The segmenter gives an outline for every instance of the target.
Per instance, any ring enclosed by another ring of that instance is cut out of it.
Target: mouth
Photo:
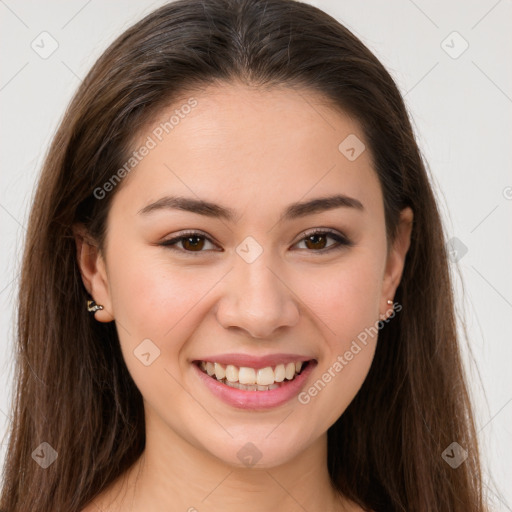
[[[267,366],[263,368],[255,368],[244,366],[239,367],[233,364],[223,364],[213,361],[194,361],[199,370],[212,379],[220,383],[229,387],[244,391],[263,392],[278,389],[297,379],[311,365],[317,361],[310,360],[308,361],[300,361],[281,363],[274,366]]]

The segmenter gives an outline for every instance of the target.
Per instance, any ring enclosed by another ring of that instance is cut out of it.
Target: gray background
[[[452,262],[460,320],[466,319],[474,363],[470,361],[468,348],[464,347],[474,398],[477,404],[477,424],[485,464],[486,486],[495,510],[511,510],[512,494],[507,486],[512,470],[512,392],[510,363],[512,359],[512,274],[511,270],[512,252],[510,221],[512,203],[511,151],[512,69],[510,65],[512,4],[511,0],[451,1],[432,0],[348,1],[310,1],[344,23],[373,51],[391,73],[405,97],[422,151],[430,168],[435,189],[442,208],[450,247],[459,249]],[[165,2],[74,0],[31,1],[0,0],[0,40],[2,51],[0,74],[1,149],[0,221],[1,231],[0,320],[3,348],[0,354],[0,435],[5,436],[9,422],[9,398],[12,385],[13,333],[13,304],[16,295],[22,242],[35,181],[53,134],[71,96],[95,60],[111,41],[138,19]],[[40,54],[51,49],[52,43],[59,46],[50,56]],[[6,440],[4,436],[0,457],[3,462]],[[39,35],[46,30],[51,36]]]

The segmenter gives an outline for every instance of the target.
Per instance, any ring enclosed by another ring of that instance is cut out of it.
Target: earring
[[[393,307],[393,314],[394,312],[394,304],[392,300],[388,299],[387,302],[388,305],[392,305]],[[382,318],[387,321],[387,319],[390,317],[386,314],[382,314],[381,317]]]
[[[103,310],[104,309],[102,305],[98,305],[94,300],[88,300],[87,303],[87,310],[94,313],[99,310]]]

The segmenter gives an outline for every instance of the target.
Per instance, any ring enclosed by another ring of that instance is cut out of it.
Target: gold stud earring
[[[387,304],[390,305],[394,304],[393,303],[393,301],[391,300],[387,300]]]
[[[98,305],[94,300],[88,300],[87,303],[87,310],[94,313],[99,310],[103,310],[104,309],[102,305]]]

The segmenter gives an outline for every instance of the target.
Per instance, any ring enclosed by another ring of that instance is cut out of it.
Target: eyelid
[[[330,228],[312,228],[304,231],[299,234],[299,238],[297,243],[304,240],[304,238],[317,234],[327,234],[333,236],[340,239],[347,245],[353,245],[350,239],[343,233],[337,230]]]
[[[173,246],[186,238],[196,236],[203,238],[214,245],[219,245],[212,237],[201,231],[196,229],[197,230],[186,230],[177,234],[169,239],[164,240],[156,245],[163,246],[187,255],[198,255],[207,251],[186,251],[182,249],[177,249]]]
[[[294,246],[303,241],[308,237],[317,234],[329,235],[337,243],[324,249],[316,250],[305,250],[309,253],[319,255],[326,254],[332,250],[341,249],[344,247],[352,247],[354,244],[347,236],[340,232],[331,228],[313,228],[300,233],[297,241],[292,245]],[[217,242],[204,232],[197,230],[186,230],[169,239],[163,241],[157,245],[170,248],[188,256],[188,255],[195,256],[208,251],[188,251],[173,247],[182,240],[188,237],[197,236],[203,238],[213,244],[218,246]]]
[[[299,240],[295,243],[293,245],[303,242],[307,238],[316,234],[323,234],[328,236],[336,241],[336,243],[324,249],[316,250],[305,250],[306,252],[317,256],[321,256],[339,250],[349,247],[353,247],[354,243],[343,233],[337,230],[330,228],[314,228],[312,229],[303,231],[299,236],[300,236]]]

